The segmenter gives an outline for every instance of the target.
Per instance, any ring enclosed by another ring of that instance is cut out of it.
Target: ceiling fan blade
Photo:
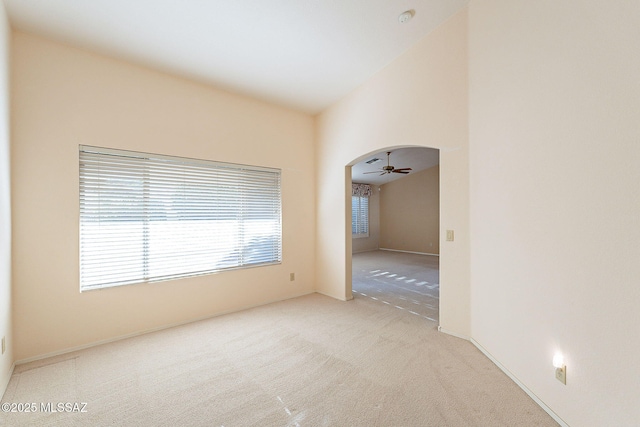
[[[381,176],[387,174],[387,172],[383,172],[379,175]]]
[[[394,169],[394,171],[402,171],[409,170],[409,171],[413,169],[411,168],[397,168],[399,169]]]
[[[370,172],[365,172],[362,174],[368,174],[377,173],[381,171],[372,171]]]
[[[397,170],[392,171],[395,173],[405,174],[409,174],[409,172],[407,171]]]

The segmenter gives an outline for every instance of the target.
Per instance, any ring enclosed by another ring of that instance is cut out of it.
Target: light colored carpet
[[[352,255],[352,287],[354,298],[364,297],[400,310],[407,310],[410,314],[418,316],[437,322],[439,318],[439,258],[434,256],[395,252],[391,251],[370,251]]]
[[[317,294],[302,297],[112,343],[16,367],[2,403],[87,402],[86,413],[0,413],[0,424],[12,426],[317,426],[552,426],[557,424],[503,373],[468,342],[437,332],[436,323],[365,297],[342,302]]]

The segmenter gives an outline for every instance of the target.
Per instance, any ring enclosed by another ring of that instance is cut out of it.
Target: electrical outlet
[[[562,383],[566,385],[566,367],[564,364],[562,367],[558,368],[556,368],[555,375],[556,379]]]
[[[2,337],[1,348],[2,346],[2,354],[4,354],[6,349],[5,341],[5,337]]]
[[[295,273],[290,273],[290,281],[295,281]]]

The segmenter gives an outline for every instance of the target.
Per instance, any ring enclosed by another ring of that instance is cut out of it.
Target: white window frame
[[[369,198],[362,196],[352,196],[352,238],[362,238],[369,237]]]
[[[234,164],[86,146],[80,146],[80,291],[202,275],[227,270],[278,264],[282,263],[281,173],[279,169]]]

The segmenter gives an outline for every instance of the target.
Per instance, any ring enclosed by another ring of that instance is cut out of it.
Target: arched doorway
[[[440,243],[439,150],[430,148],[401,146],[387,148],[360,156],[347,166],[347,196],[351,196],[351,209],[347,219],[347,229],[351,229],[351,238],[347,240],[346,259],[348,295],[372,299],[378,303],[438,322],[439,308],[439,249]]]

